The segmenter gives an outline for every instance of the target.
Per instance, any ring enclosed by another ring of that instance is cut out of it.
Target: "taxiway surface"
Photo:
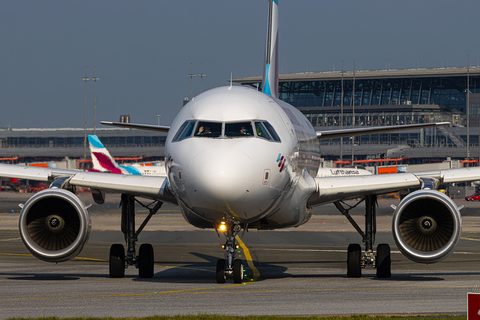
[[[299,230],[281,231],[250,231],[241,238],[242,244],[238,254],[245,262],[245,282],[235,285],[231,279],[220,285],[215,282],[214,266],[217,259],[224,257],[220,246],[224,240],[211,231],[199,230],[185,224],[174,207],[166,206],[153,218],[150,228],[139,236],[139,243],[151,242],[155,250],[155,277],[151,279],[139,279],[135,268],[128,268],[124,279],[112,279],[108,277],[108,254],[111,243],[124,241],[119,228],[119,216],[110,208],[92,207],[94,229],[89,242],[78,258],[66,263],[58,264],[44,263],[30,256],[20,239],[16,227],[17,213],[6,210],[0,216],[0,318],[51,316],[69,317],[78,316],[111,316],[115,317],[190,314],[271,315],[287,315],[412,313],[417,314],[466,314],[466,293],[480,289],[480,229],[478,216],[466,217],[469,228],[465,228],[455,253],[441,263],[430,265],[415,264],[398,253],[391,234],[388,215],[380,219],[376,243],[389,243],[392,247],[392,278],[380,280],[376,278],[374,269],[366,268],[361,279],[346,278],[346,247],[353,242],[361,243],[361,238],[353,230],[341,217],[315,214],[310,223]],[[142,211],[137,216],[141,223]]]

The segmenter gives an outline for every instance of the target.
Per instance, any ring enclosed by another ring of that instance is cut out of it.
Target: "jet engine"
[[[448,257],[454,250],[460,238],[461,232],[461,215],[455,203],[443,193],[433,190],[427,189],[423,189],[411,193],[404,198],[397,207],[394,213],[392,228],[394,239],[398,248],[406,257],[415,262],[430,264],[440,261]]]
[[[74,258],[81,251],[88,240],[91,228],[91,221],[89,212],[82,201],[74,194],[66,190],[55,188],[41,191],[29,199],[22,208],[19,221],[19,228],[21,237],[25,245],[34,256],[42,260],[49,262],[63,262]]]

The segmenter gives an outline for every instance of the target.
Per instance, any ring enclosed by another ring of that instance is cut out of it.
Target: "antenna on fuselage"
[[[230,86],[229,89],[232,88],[233,78],[233,72],[231,72]]]

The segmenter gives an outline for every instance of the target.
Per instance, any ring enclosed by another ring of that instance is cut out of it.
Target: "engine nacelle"
[[[443,193],[433,190],[427,189],[423,189],[414,192],[405,197],[396,208],[393,217],[392,228],[394,239],[398,248],[406,257],[415,262],[428,264],[440,261],[448,257],[454,250],[460,238],[461,232],[461,215],[455,203]]]
[[[36,194],[26,202],[21,212],[19,222],[19,228],[21,237],[25,245],[32,254],[39,259],[49,262],[62,262],[72,259],[79,254],[88,240],[91,228],[91,220],[89,212],[86,208],[84,203],[74,194],[68,191],[61,189],[55,188],[44,190]]]

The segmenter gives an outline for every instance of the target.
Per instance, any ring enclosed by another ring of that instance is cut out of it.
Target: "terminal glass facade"
[[[304,80],[292,76],[292,80],[279,82],[279,98],[299,109],[315,127],[324,127],[322,130],[329,129],[325,127],[342,126],[342,118],[344,127],[354,126],[380,126],[440,122],[451,122],[454,127],[448,128],[417,130],[410,132],[381,134],[361,136],[355,139],[355,144],[404,144],[412,146],[444,146],[465,147],[467,140],[466,132],[467,120],[467,71],[463,74],[445,75],[448,71],[441,75],[434,75],[435,69],[426,70],[424,75],[417,75],[419,70],[412,70],[411,74],[404,71],[394,72],[385,71],[385,77],[359,72],[355,80],[355,89],[351,72],[343,81],[343,116],[341,112],[342,98],[342,85],[341,74],[319,73],[318,79]],[[471,93],[469,107],[469,125],[478,127],[480,118],[480,75],[470,73],[468,87]],[[470,132],[470,144],[474,146],[479,144],[479,135]],[[338,144],[340,139],[322,140],[320,144]],[[344,139],[344,143],[349,144],[352,140]],[[255,83],[250,82],[249,85],[256,87]],[[445,72],[439,69],[439,73]]]
[[[353,98],[353,80],[344,80],[344,106],[351,106],[354,99],[355,106],[403,105],[445,105],[449,109],[455,109],[465,113],[467,80],[465,76],[457,77],[440,77],[373,79],[356,79],[355,84],[355,93]],[[329,80],[327,81],[299,81],[279,82],[279,98],[284,101],[296,107],[328,107],[341,106],[342,80]],[[479,94],[480,76],[470,76],[470,92]]]
[[[52,137],[9,137],[2,139],[2,147],[79,147],[83,147],[84,143],[84,136],[68,137],[50,136]],[[102,143],[107,147],[116,147],[147,146],[163,146],[165,143],[166,136],[112,136],[108,137],[100,136]]]

